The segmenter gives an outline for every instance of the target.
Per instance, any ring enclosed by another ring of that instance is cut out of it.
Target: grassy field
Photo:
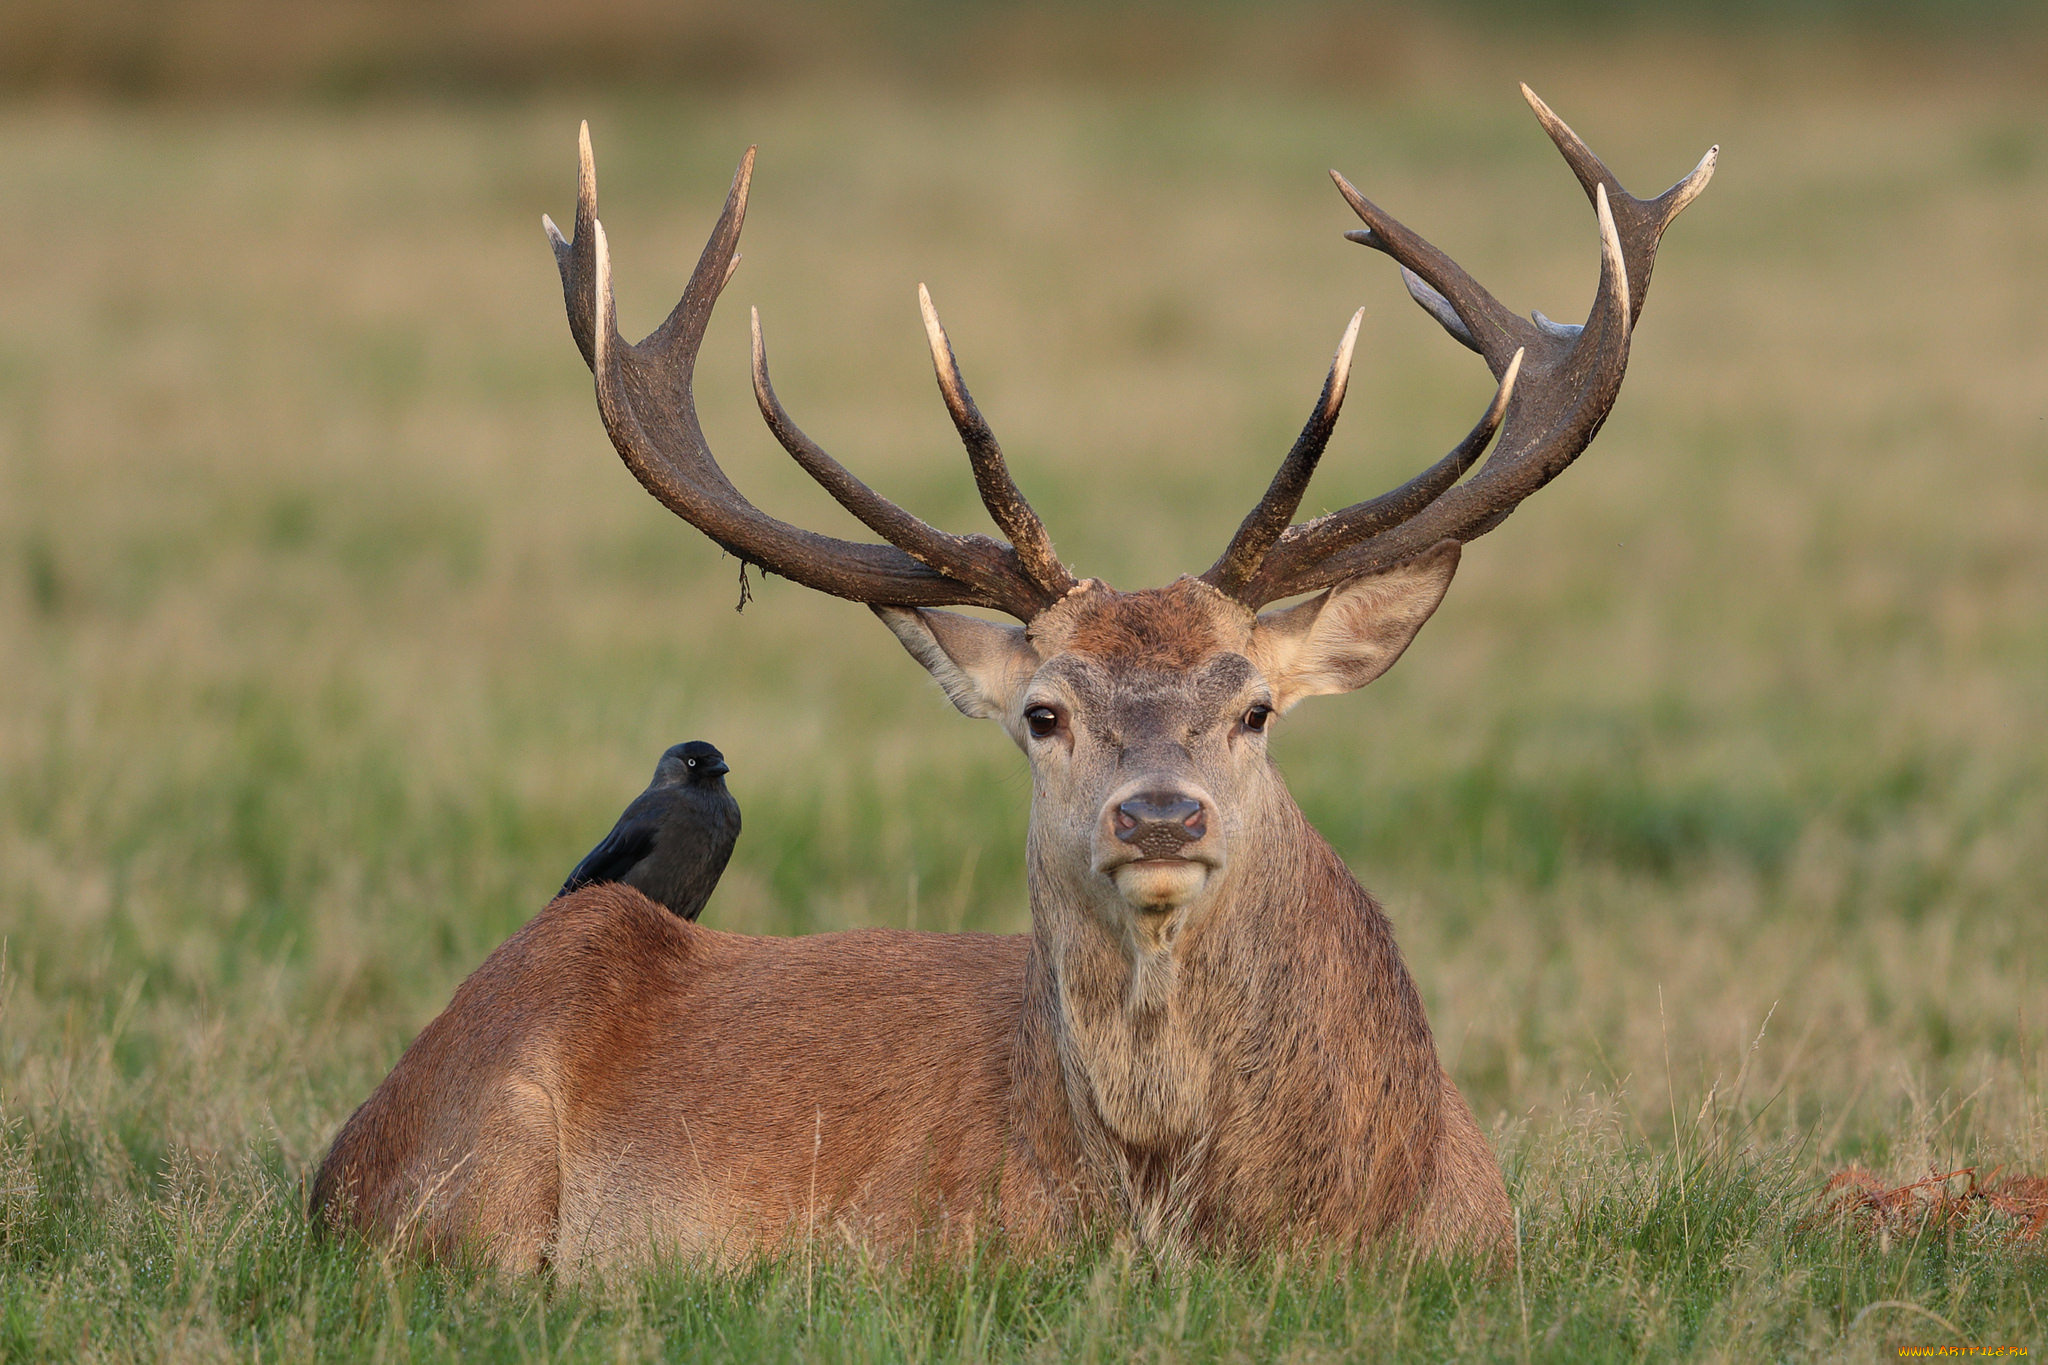
[[[2048,1346],[2048,1253],[1992,1220],[1877,1238],[1815,1214],[1826,1174],[1857,1161],[1898,1182],[1959,1166],[2048,1172],[2048,88],[2036,77],[1868,54],[1699,65],[1651,40],[1619,52],[1445,54],[1440,79],[1359,96],[1052,91],[925,97],[855,86],[720,97],[202,110],[0,106],[12,244],[0,273],[0,1358],[640,1359],[1873,1358],[1910,1345]],[[1490,390],[1482,367],[1408,302],[1386,261],[1344,243],[1333,165],[1518,305],[1576,317],[1597,268],[1591,214],[1514,92],[1528,78],[1640,192],[1660,189],[1718,140],[1720,176],[1670,235],[1617,412],[1583,463],[1469,553],[1451,597],[1401,667],[1363,695],[1307,704],[1274,739],[1298,798],[1391,912],[1451,1068],[1501,1150],[1526,1247],[1512,1278],[1396,1259],[1346,1270],[1280,1261],[1156,1270],[1098,1246],[1050,1262],[893,1265],[834,1250],[719,1280],[675,1274],[555,1290],[382,1261],[305,1235],[301,1183],[339,1122],[481,957],[540,906],[673,740],[710,737],[730,755],[747,830],[707,921],[772,934],[863,924],[1022,929],[1026,768],[995,727],[963,721],[867,613],[771,580],[738,615],[736,568],[640,492],[609,449],[566,327],[538,215],[571,211],[576,118],[591,117],[626,329],[649,328],[675,299],[742,148],[762,145],[744,264],[706,343],[699,402],[729,471],[765,507],[851,533],[760,429],[746,386],[746,304],[760,304],[783,396],[809,431],[896,498],[955,530],[983,524],[926,363],[913,291],[928,281],[1015,469],[1076,568],[1133,587],[1206,565],[1298,427],[1349,312],[1369,310],[1347,415],[1311,500],[1332,507],[1391,485],[1462,434]]]

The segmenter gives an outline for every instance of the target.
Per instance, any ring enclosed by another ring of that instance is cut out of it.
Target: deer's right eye
[[[1059,715],[1051,706],[1035,705],[1025,709],[1024,718],[1029,732],[1035,737],[1044,738],[1053,734],[1059,726]]]

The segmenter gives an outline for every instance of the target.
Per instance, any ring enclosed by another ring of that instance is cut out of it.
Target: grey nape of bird
[[[671,746],[661,757],[649,787],[630,803],[608,835],[580,862],[562,886],[559,896],[594,883],[619,882],[633,887],[685,919],[695,920],[708,900],[729,859],[741,828],[740,808],[723,781],[730,768],[717,748],[701,740]]]

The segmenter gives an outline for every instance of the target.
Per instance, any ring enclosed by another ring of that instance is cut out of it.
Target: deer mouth
[[[1172,856],[1128,860],[1105,870],[1122,899],[1133,909],[1142,913],[1164,913],[1183,906],[1200,894],[1215,868],[1208,859]]]

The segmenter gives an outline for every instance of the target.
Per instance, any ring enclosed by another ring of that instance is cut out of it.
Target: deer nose
[[[1134,845],[1148,857],[1174,857],[1183,845],[1201,840],[1207,832],[1203,804],[1182,792],[1144,792],[1119,804],[1113,821],[1118,840]]]

